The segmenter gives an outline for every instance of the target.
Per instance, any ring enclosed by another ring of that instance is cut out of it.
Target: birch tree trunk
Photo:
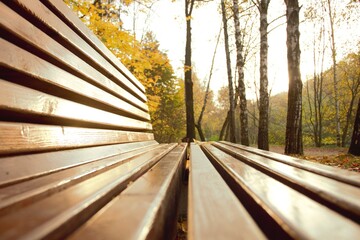
[[[286,7],[287,29],[287,48],[288,68],[289,80],[288,103],[287,118],[286,131],[285,154],[303,154],[302,129],[302,84],[300,70],[300,51],[299,38],[300,34],[299,29],[299,14],[300,8],[297,0],[285,0]]]
[[[237,57],[237,64],[236,64],[238,72],[238,91],[240,99],[240,127],[241,131],[240,140],[241,144],[249,146],[248,125],[247,102],[246,96],[246,92],[244,80],[244,63],[245,65],[243,54],[243,45],[241,35],[239,16],[239,9],[238,0],[233,0],[233,10],[234,14],[235,34],[236,43]]]
[[[267,16],[268,8],[270,0],[261,0],[258,6],[260,14],[260,94],[259,101],[260,99],[259,117],[258,140],[258,149],[269,150],[268,133],[268,129],[269,121],[268,123],[269,113],[269,105],[268,82],[268,48],[267,29],[268,25]]]
[[[233,85],[232,76],[231,65],[229,47],[228,33],[227,26],[227,22],[225,6],[224,0],[221,0],[222,17],[224,29],[224,34],[225,48],[227,67],[228,82],[229,86],[228,85],[229,91],[229,97],[230,107],[229,112],[230,110],[229,117],[229,138],[230,142],[236,142],[235,125],[235,109],[234,96]]]
[[[186,28],[186,37],[185,60],[184,70],[185,82],[185,94],[186,116],[186,120],[187,130],[186,135],[187,141],[192,141],[195,137],[195,127],[194,112],[193,88],[192,73],[191,50],[191,37],[192,39],[191,30],[191,16],[194,4],[194,0],[185,0],[185,6]]]

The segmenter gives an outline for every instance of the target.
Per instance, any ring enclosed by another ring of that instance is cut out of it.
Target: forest
[[[129,12],[136,3],[146,14],[153,14],[153,0],[64,0],[102,41],[141,82],[145,86],[154,134],[158,142],[175,142],[186,138],[206,141],[217,140],[227,140],[268,150],[270,145],[286,146],[285,153],[292,154],[303,154],[303,146],[334,146],[349,147],[352,140],[355,119],[360,101],[360,39],[347,32],[346,26],[353,24],[359,25],[360,5],[358,1],[344,1],[330,0],[312,1],[305,3],[287,0],[283,2],[284,10],[277,13],[268,13],[270,0],[222,0],[215,4],[223,25],[218,35],[215,48],[208,51],[214,54],[207,79],[199,79],[191,57],[191,31],[192,13],[212,1],[192,0],[183,0],[185,9],[183,20],[187,31],[178,35],[185,38],[183,76],[177,76],[166,51],[161,50],[161,44],[151,30],[147,31],[139,37],[134,30],[124,24],[124,19],[132,19],[135,26],[136,15],[130,16]],[[268,34],[286,24],[288,69],[284,68],[289,77],[289,91],[272,94],[272,87],[269,83],[268,74],[272,59],[268,59]],[[227,77],[228,84],[215,91],[209,87],[211,79],[216,54],[225,49],[226,55]],[[300,64],[302,56],[308,56],[305,61],[312,66],[310,73],[301,72]],[[306,36],[305,44],[299,45],[299,36]],[[268,20],[268,14],[276,18]],[[347,40],[339,39],[347,36]]]

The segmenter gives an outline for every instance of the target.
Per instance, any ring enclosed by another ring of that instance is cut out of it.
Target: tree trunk
[[[357,111],[356,117],[355,117],[353,133],[351,142],[348,153],[358,156],[360,156],[360,99],[359,99]]]
[[[199,137],[201,141],[205,141],[205,137],[202,130],[201,124],[195,124],[195,126],[198,131]]]
[[[235,119],[234,94],[232,77],[231,64],[230,57],[229,44],[227,26],[227,22],[225,6],[224,0],[221,0],[222,16],[224,28],[224,34],[225,48],[227,67],[228,81],[229,87],[228,85],[229,91],[229,97],[230,107],[229,112],[230,110],[229,121],[229,138],[230,142],[236,142],[235,125]]]
[[[229,112],[228,110],[227,115],[222,126],[219,137],[219,141],[224,140],[224,135],[228,125],[229,119]]]
[[[354,106],[355,103],[356,105],[356,99],[359,93],[360,83],[360,75],[357,80],[357,82],[354,78],[353,82],[354,81],[351,87],[351,98],[350,102],[349,107],[346,114],[346,119],[342,135],[341,140],[341,146],[345,148],[347,135],[351,120]],[[350,84],[347,85],[350,86]]]
[[[186,137],[188,141],[192,141],[195,137],[195,125],[194,114],[193,85],[192,76],[191,47],[191,16],[194,3],[194,0],[185,0],[185,6],[186,28],[186,38],[185,61],[184,71],[185,81],[185,92],[186,114],[186,124],[187,126]]]
[[[332,11],[333,10],[331,6],[331,0],[327,0],[328,5],[328,9],[330,24],[331,47],[333,66],[333,74],[334,90],[335,110],[336,131],[336,138],[337,146],[340,146],[341,142],[340,141],[340,125],[339,106],[338,91],[337,78],[336,57],[335,35],[334,30],[334,15]]]
[[[309,114],[308,118],[306,115],[305,117],[309,119],[313,134],[314,142],[315,146],[317,146],[317,131],[316,110],[316,106],[314,108],[314,114],[312,110],[311,94],[310,96],[309,85],[309,81],[307,81],[306,84],[306,91],[308,103],[309,109]],[[315,114],[315,120],[314,122],[313,118]],[[316,105],[316,102],[314,101],[314,105]],[[314,94],[314,98],[315,100],[315,92]],[[314,81],[315,81],[315,77],[314,76]],[[317,75],[313,75],[315,76]]]
[[[303,154],[302,133],[302,84],[300,70],[300,53],[299,38],[300,34],[299,29],[299,13],[300,9],[298,4],[298,0],[285,0],[286,7],[287,27],[287,48],[288,68],[289,80],[288,103],[286,133],[285,154]]]
[[[315,100],[317,104],[316,106],[317,120],[317,131],[318,139],[317,146],[320,147],[322,146],[322,139],[323,119],[323,103],[322,105],[323,99],[323,92],[324,72],[324,64],[326,47],[325,38],[325,31],[324,22],[323,20],[320,35],[320,40],[322,40],[321,64],[320,72],[317,77],[317,79],[316,86],[314,81],[314,88],[316,88],[316,98]]]
[[[268,72],[267,74],[268,66],[268,48],[267,29],[268,25],[267,16],[268,7],[270,0],[261,0],[260,5],[258,6],[260,13],[260,98],[259,117],[258,140],[258,149],[269,150],[268,133],[269,104],[268,83]]]
[[[316,93],[315,97],[316,105],[316,111],[317,131],[317,147],[321,147],[322,145],[322,117],[323,111],[322,106],[323,106],[322,102],[323,98],[322,96],[323,90],[323,72],[321,72],[317,78],[316,87]]]
[[[246,94],[246,90],[244,80],[244,63],[245,65],[243,54],[243,45],[241,37],[240,25],[239,18],[239,11],[238,0],[233,0],[233,10],[234,14],[235,34],[236,43],[237,57],[237,68],[239,77],[238,82],[239,86],[238,87],[238,91],[240,99],[240,127],[241,131],[240,140],[241,144],[249,146],[248,125],[247,103]]]
[[[353,107],[355,99],[352,95],[352,97],[350,103],[350,105],[346,114],[346,118],[345,125],[343,131],[343,133],[341,137],[341,147],[345,147],[346,139],[348,131],[349,126],[350,124],[350,120],[352,115]]]

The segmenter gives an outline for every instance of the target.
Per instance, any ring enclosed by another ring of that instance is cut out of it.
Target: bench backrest
[[[93,146],[98,146],[129,142],[149,141],[153,140],[152,128],[148,111],[144,87],[73,13],[62,1],[54,0],[35,1],[20,0],[0,2],[0,26],[1,30],[0,49],[0,156],[5,156]]]
[[[154,140],[144,87],[98,39],[61,0],[13,0],[0,2],[0,228],[0,239],[63,239],[76,232],[73,239],[102,237],[132,239],[140,238],[171,239],[176,233],[179,197],[187,144],[159,144]],[[102,224],[108,215],[113,223],[104,228]],[[115,214],[105,206],[114,206],[120,210]],[[95,214],[99,222],[89,221]]]

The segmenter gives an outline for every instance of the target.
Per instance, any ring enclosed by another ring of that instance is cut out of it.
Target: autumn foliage
[[[121,19],[121,7],[125,7],[133,1],[125,1],[120,4],[115,1],[105,1],[97,0],[93,1],[79,0],[66,0],[65,2],[73,9],[85,23],[98,37],[120,60],[134,75],[145,87],[154,134],[157,141],[162,142],[172,142],[176,141],[185,135],[184,103],[182,86],[180,82],[174,75],[173,69],[166,54],[159,49],[159,44],[152,33],[148,32],[143,36],[141,41],[137,40],[133,33],[123,28],[123,23]]]

